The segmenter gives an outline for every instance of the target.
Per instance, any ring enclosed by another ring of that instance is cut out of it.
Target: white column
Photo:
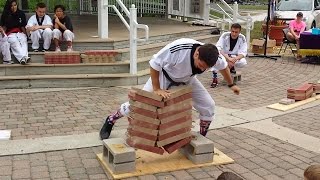
[[[251,33],[250,35],[251,31],[252,21],[250,20],[252,20],[250,16],[250,13],[247,14],[246,30],[246,36],[247,44],[247,48],[250,49],[250,44],[251,42],[250,43]]]
[[[137,9],[134,4],[132,4],[130,10],[130,74],[134,75],[137,74],[137,29],[136,25],[137,19]]]
[[[233,6],[233,23],[237,23],[238,22],[237,18],[238,20],[238,5],[236,1]]]
[[[108,0],[98,0],[98,32],[99,38],[108,38],[108,9],[107,4],[108,6]]]
[[[210,9],[210,0],[204,0],[204,18],[203,16],[204,20],[204,24],[206,25],[209,25]]]

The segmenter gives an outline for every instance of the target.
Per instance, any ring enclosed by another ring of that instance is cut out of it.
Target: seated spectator
[[[290,21],[289,26],[289,32],[287,34],[287,38],[288,40],[293,42],[296,41],[297,43],[297,50],[299,50],[299,45],[300,33],[301,33],[305,30],[306,26],[306,24],[307,23],[303,22],[303,14],[302,12],[298,12],[295,20]],[[298,55],[297,58],[300,59],[301,57],[301,55]]]
[[[236,74],[236,72],[235,67],[240,68],[244,67],[247,63],[246,59],[244,58],[247,54],[247,44],[245,36],[240,33],[241,31],[241,25],[237,23],[233,24],[232,24],[230,32],[226,32],[221,35],[216,45],[221,55],[224,56],[229,65],[230,71],[232,74]],[[213,74],[213,78],[211,86],[213,88],[215,88],[218,84],[217,74],[217,70],[213,69],[212,68]]]
[[[12,60],[11,59],[10,49],[10,45],[7,40],[8,40],[8,38],[6,34],[5,33],[4,29],[0,26],[0,46],[1,52],[3,56],[3,64],[13,64]]]
[[[224,172],[216,179],[219,180],[243,180],[243,178],[239,177],[239,176],[232,172]]]
[[[306,168],[304,172],[304,180],[320,180],[320,166],[319,164],[317,165],[312,165]]]
[[[39,50],[40,45],[39,44],[39,40],[42,38],[44,42],[43,45],[42,51],[48,51],[50,47],[51,43],[52,35],[52,22],[51,18],[47,15],[46,14],[46,5],[43,3],[38,3],[36,6],[36,14],[32,15],[29,19],[26,28],[27,28],[27,32],[29,32],[32,43],[32,47],[33,51],[38,52]]]
[[[55,51],[57,52],[61,51],[60,46],[61,40],[63,40],[67,41],[67,51],[73,51],[72,46],[72,42],[74,38],[73,27],[70,19],[65,13],[65,7],[62,5],[56,5],[54,9],[54,13],[55,13],[53,20],[54,29],[53,32],[53,36],[56,49]]]
[[[26,22],[26,17],[24,12],[18,9],[18,7],[17,0],[7,0],[1,18],[1,25],[5,31],[8,37],[8,41],[10,45],[11,50],[13,54],[19,62],[23,65],[29,62],[30,58],[29,56],[28,58],[28,48],[26,31],[25,27],[27,23]]]

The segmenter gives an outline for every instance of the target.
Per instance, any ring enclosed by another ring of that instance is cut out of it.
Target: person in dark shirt
[[[73,28],[71,20],[65,13],[65,7],[62,5],[56,5],[54,9],[55,14],[53,20],[53,26],[54,28],[53,33],[53,37],[56,48],[56,52],[60,52],[61,51],[60,46],[61,41],[63,40],[67,41],[67,47],[68,45],[67,51],[73,51],[72,46],[72,42],[74,38]]]
[[[7,0],[1,18],[1,22],[0,24],[3,28],[8,37],[8,41],[10,45],[11,50],[14,55],[19,62],[24,65],[25,64],[30,60],[30,57],[28,57],[28,48],[26,31],[25,27],[27,23],[26,21],[26,17],[23,11],[19,10],[17,0]]]

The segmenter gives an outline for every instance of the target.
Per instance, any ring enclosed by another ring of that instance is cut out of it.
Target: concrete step
[[[137,52],[138,58],[149,56],[151,56],[156,53],[162,48],[169,43],[179,38],[174,37],[168,41],[164,42],[157,42],[159,43],[141,45],[137,47]],[[213,35],[209,34],[207,35],[203,35],[194,37],[190,37],[201,42],[208,43],[214,43],[218,41],[219,37],[219,35]],[[29,52],[29,56],[31,57],[33,63],[44,63],[44,52]],[[120,56],[119,60],[122,61],[130,59],[130,48],[121,48],[123,49],[119,49],[113,50],[120,53]],[[89,45],[85,50],[92,50]],[[98,48],[94,50],[98,50],[100,48]]]
[[[76,64],[51,64],[35,63],[31,63],[26,65],[14,64],[10,65],[0,64],[0,76],[17,76],[40,75],[61,75],[84,74],[113,74],[126,73],[130,72],[130,61],[121,61],[123,62],[111,63],[90,63],[84,64],[86,63]],[[149,61],[152,57],[143,57],[138,59],[138,71],[149,69]]]
[[[0,85],[1,83],[0,89],[10,89],[33,88],[60,88],[83,87],[107,87],[118,86],[137,85],[145,83],[149,77],[149,70],[140,70],[137,75],[132,75],[128,73],[106,74],[75,74],[65,75],[67,74],[59,75],[35,75],[13,76],[0,76]]]

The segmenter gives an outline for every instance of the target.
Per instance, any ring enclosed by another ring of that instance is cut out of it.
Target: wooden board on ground
[[[212,163],[199,164],[198,165],[194,164],[178,151],[171,154],[159,155],[149,152],[141,150],[136,150],[136,171],[131,173],[115,174],[111,171],[107,164],[103,160],[103,153],[97,154],[98,160],[104,168],[107,173],[114,179],[120,179],[138,176],[149,174],[153,174],[163,172],[175,171],[179,170],[205,166],[218,165],[233,163],[235,161],[217,149],[214,149],[215,154]]]
[[[295,102],[295,103],[289,105],[285,105],[283,104],[277,103],[267,106],[267,108],[283,111],[285,111],[301,106],[314,101],[320,99],[320,95],[318,95],[313,97],[312,97],[305,100]]]

